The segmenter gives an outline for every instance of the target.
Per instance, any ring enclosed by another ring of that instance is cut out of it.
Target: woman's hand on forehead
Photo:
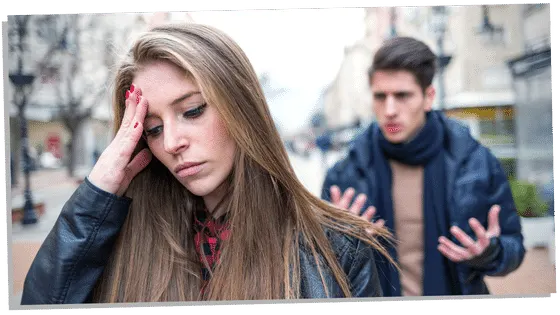
[[[139,140],[142,136],[144,120],[147,112],[148,104],[146,99],[142,97],[141,89],[131,84],[130,89],[126,91],[125,109],[121,125],[115,137],[99,158],[88,177],[89,181],[99,188],[110,193],[122,196],[128,187],[132,179],[143,169],[151,162],[152,155],[149,149],[145,148],[132,158],[132,155]]]

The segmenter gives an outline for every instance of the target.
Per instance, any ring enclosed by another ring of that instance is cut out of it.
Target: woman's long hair
[[[165,60],[180,68],[199,85],[204,99],[215,106],[237,146],[232,172],[227,183],[228,192],[222,204],[227,211],[230,237],[223,245],[220,259],[202,296],[201,266],[194,246],[193,216],[195,211],[204,208],[202,199],[188,192],[157,159],[153,159],[149,166],[133,180],[126,194],[133,200],[125,223],[114,246],[110,260],[94,291],[94,300],[102,302],[135,302],[207,300],[288,299],[300,298],[300,246],[304,247],[316,262],[326,291],[325,274],[331,273],[347,297],[352,295],[346,275],[339,264],[324,230],[328,229],[359,239],[391,259],[379,242],[380,238],[390,239],[389,232],[325,202],[308,191],[297,178],[272,118],[255,72],[246,56],[238,45],[222,32],[208,26],[194,24],[157,26],[139,37],[116,75],[113,102],[116,132],[123,117],[126,90],[141,67],[150,61]],[[143,139],[137,147],[137,151],[147,146]],[[375,229],[375,235],[369,235],[365,229]]]

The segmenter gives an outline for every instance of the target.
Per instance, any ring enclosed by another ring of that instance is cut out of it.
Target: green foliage
[[[504,171],[508,177],[508,178],[517,176],[516,175],[516,159],[514,158],[499,158],[499,160]]]
[[[510,178],[509,182],[518,214],[523,217],[542,217],[546,215],[548,209],[548,205],[541,197],[538,193],[536,185],[528,182]]]

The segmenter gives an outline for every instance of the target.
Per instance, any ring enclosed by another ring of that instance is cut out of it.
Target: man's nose
[[[397,105],[394,97],[390,95],[386,98],[385,111],[385,115],[391,117],[391,116],[395,116],[397,112]]]

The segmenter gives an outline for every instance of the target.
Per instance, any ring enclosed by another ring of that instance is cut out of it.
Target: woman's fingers
[[[134,117],[136,113],[137,104],[139,103],[139,96],[141,96],[141,92],[139,88],[134,87],[134,89],[132,84],[130,88],[134,90],[134,92],[130,92],[130,90],[126,90],[125,101],[125,109],[123,117],[119,131],[126,130],[132,123]]]
[[[149,164],[152,158],[152,154],[150,150],[146,148],[142,150],[132,159],[127,168],[129,174],[130,174],[131,178],[133,178]]]
[[[127,166],[139,140],[142,136],[144,119],[146,115],[148,103],[141,95],[141,91],[139,88],[135,88],[133,93],[131,93],[126,101],[127,105],[126,106],[125,115],[118,133],[114,140],[117,145],[118,156],[114,157],[118,159],[119,167],[125,168]]]
[[[152,158],[152,153],[147,147],[138,153],[132,160],[128,165],[125,171],[124,179],[123,179],[118,191],[117,194],[120,195],[124,194],[133,178],[139,174],[150,162]]]
[[[132,155],[143,132],[143,124],[148,105],[147,100],[143,99],[141,90],[131,85],[131,89],[127,91],[126,107],[120,127],[115,137],[102,154],[88,177],[92,183],[102,189],[112,193],[123,193],[126,189],[131,181],[141,170],[147,166],[151,158],[151,153],[147,150],[143,151],[131,160]]]

